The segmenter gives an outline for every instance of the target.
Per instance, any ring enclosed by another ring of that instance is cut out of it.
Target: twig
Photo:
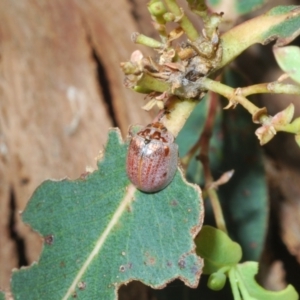
[[[190,40],[193,41],[195,41],[199,36],[198,32],[197,31],[191,22],[188,18],[184,13],[183,11],[178,5],[175,0],[165,0],[165,2],[170,12],[174,14],[178,19],[178,23],[185,32]]]

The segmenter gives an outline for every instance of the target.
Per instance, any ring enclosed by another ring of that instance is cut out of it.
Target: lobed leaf
[[[267,290],[262,287],[256,282],[255,277],[258,271],[258,262],[247,262],[242,264],[237,265],[237,270],[240,280],[242,280],[243,285],[246,289],[248,293],[252,298],[251,299],[275,300],[298,300],[298,294],[295,289],[292,285],[288,285],[284,290],[278,291],[271,291]]]
[[[200,189],[185,182],[179,170],[170,185],[160,192],[152,194],[141,193],[130,184],[125,171],[125,163],[128,144],[121,142],[119,130],[111,130],[109,136],[104,158],[98,164],[99,169],[77,180],[45,181],[34,193],[22,216],[24,221],[43,236],[45,243],[39,262],[14,272],[12,278],[12,288],[14,299],[71,299],[75,296],[79,299],[116,299],[119,286],[134,280],[139,280],[155,288],[161,288],[174,278],[180,278],[187,286],[196,287],[202,270],[202,259],[197,256],[193,239],[201,228],[203,212]]]

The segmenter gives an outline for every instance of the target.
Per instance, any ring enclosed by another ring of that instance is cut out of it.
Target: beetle
[[[176,172],[178,163],[178,146],[174,141],[174,137],[161,122],[155,122],[148,125],[135,134],[131,139],[127,155],[126,168],[127,174],[130,180],[139,190],[150,193],[159,191],[166,187],[172,180]]]

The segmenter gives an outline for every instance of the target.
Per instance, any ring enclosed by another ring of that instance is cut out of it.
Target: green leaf
[[[292,130],[298,134],[300,133],[300,117],[296,118],[295,118],[291,124],[292,125],[294,130]]]
[[[288,47],[283,47],[279,48],[277,47],[273,49],[275,56],[277,62],[282,70],[286,73],[294,80],[299,83],[300,83],[300,48],[295,46],[286,46]]]
[[[0,291],[0,300],[5,300],[5,296],[4,292]]]
[[[268,0],[249,0],[251,1],[245,0],[236,0],[234,5],[236,10],[239,14],[239,15],[246,14],[255,10],[262,6]]]
[[[221,268],[234,266],[236,264],[241,260],[242,256],[242,252],[241,248],[239,244],[231,240],[227,234],[220,230],[216,228],[205,225],[202,229],[197,237],[195,241],[197,246],[196,250],[199,255],[204,259],[204,265],[203,274],[211,274],[221,269]]]
[[[76,180],[46,181],[36,190],[22,216],[24,221],[44,237],[44,247],[39,262],[13,273],[12,288],[14,299],[71,299],[75,297],[82,299],[116,299],[119,285],[135,280],[139,280],[155,288],[159,288],[175,278],[179,278],[192,288],[197,286],[202,267],[202,259],[197,256],[193,239],[200,229],[203,217],[202,203],[199,188],[186,183],[178,170],[172,183],[161,192],[150,194],[143,193],[137,190],[130,184],[125,171],[125,163],[128,144],[121,142],[119,130],[111,130],[103,159],[98,164],[99,169]]]
[[[295,135],[295,140],[298,146],[300,147],[300,134],[296,134],[298,135]]]
[[[229,9],[230,9],[230,13],[239,16],[245,14],[246,14],[257,9],[263,5],[266,1],[267,0],[230,0],[232,1],[225,0],[207,0],[207,4],[213,12],[214,11],[219,11],[221,6],[222,7],[224,11],[224,6]],[[225,13],[226,15],[226,10]]]
[[[300,34],[299,26],[300,20],[300,6],[279,6],[274,8],[267,13],[245,22],[237,26],[226,32],[221,36],[223,48],[223,55],[221,65],[217,68],[220,68],[226,65],[234,59],[246,49],[256,43],[266,44],[278,38],[277,44],[282,46],[290,42]]]
[[[271,291],[267,290],[262,287],[256,282],[255,277],[258,271],[258,262],[245,262],[247,263],[240,264],[236,266],[238,277],[239,282],[238,282],[240,290],[241,290],[242,294],[245,293],[245,289],[249,295],[254,299],[261,300],[259,299],[268,300],[298,300],[298,294],[292,285],[288,285],[284,290],[278,291]],[[239,283],[243,283],[241,286]],[[242,298],[245,299],[247,298]]]

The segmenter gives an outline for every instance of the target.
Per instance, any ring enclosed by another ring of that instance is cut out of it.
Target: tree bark
[[[109,127],[118,125],[125,137],[128,126],[133,123],[145,124],[151,121],[150,115],[139,108],[143,105],[143,97],[123,87],[123,75],[119,67],[120,62],[128,60],[131,53],[137,47],[130,40],[131,33],[138,30],[138,24],[133,15],[130,2],[125,0],[89,0],[85,1],[63,0],[24,0],[20,1],[0,0],[0,169],[0,289],[9,289],[9,280],[12,269],[38,260],[42,245],[41,237],[21,221],[20,215],[37,186],[46,179],[77,178],[89,166],[96,167],[95,158],[104,145]]]

